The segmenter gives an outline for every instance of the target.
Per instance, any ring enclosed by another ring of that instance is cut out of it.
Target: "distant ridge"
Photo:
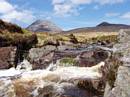
[[[130,25],[120,24],[112,24],[107,22],[103,22],[96,26],[97,27],[111,26],[122,27],[130,27]]]
[[[107,22],[103,22],[94,27],[87,27],[74,29],[67,31],[64,32],[68,32],[73,33],[80,32],[117,32],[121,29],[130,29],[130,25],[120,24],[112,24]]]
[[[52,22],[48,20],[38,20],[36,21],[26,28],[28,30],[34,32],[48,32],[57,33],[62,32],[62,29],[57,26],[57,25]]]

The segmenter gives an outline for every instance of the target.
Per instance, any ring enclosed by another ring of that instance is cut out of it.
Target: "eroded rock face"
[[[107,90],[107,93],[105,93],[105,97],[130,97],[130,77],[129,79],[130,75],[130,68],[124,66],[120,66],[117,73],[118,74],[116,79],[114,88],[111,89],[113,90]],[[107,86],[107,88],[112,88],[108,86]]]
[[[119,34],[119,39],[120,39],[119,43],[114,46],[115,47],[115,51],[119,53],[121,53],[122,57],[120,59],[122,62],[122,66],[119,66],[117,73],[116,79],[114,83],[114,84],[113,88],[109,83],[107,83],[106,88],[104,95],[104,97],[130,97],[130,48],[129,50],[130,46],[130,33],[129,35],[130,31],[130,30],[121,30]]]

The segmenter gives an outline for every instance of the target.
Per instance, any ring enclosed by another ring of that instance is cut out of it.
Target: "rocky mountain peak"
[[[29,26],[28,25],[27,30],[34,32],[61,32],[62,31],[61,28],[60,28],[55,24],[52,22],[48,20],[37,20]]]

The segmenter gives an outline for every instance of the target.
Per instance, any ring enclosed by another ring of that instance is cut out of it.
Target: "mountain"
[[[116,32],[120,30],[121,29],[130,29],[130,25],[120,24],[112,24],[107,22],[103,22],[94,27],[88,27],[73,29],[65,32],[68,32],[73,33],[78,32]]]
[[[54,33],[58,32],[62,32],[61,28],[60,28],[55,24],[50,21],[46,20],[38,20],[36,21],[26,28],[28,30],[34,32],[54,32]]]
[[[99,27],[106,27],[110,26],[113,27],[111,26],[120,27],[130,27],[130,25],[120,24],[112,24],[107,22],[103,22],[98,25],[96,26]]]

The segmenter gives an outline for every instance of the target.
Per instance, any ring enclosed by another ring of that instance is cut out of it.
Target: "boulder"
[[[107,60],[110,56],[109,55],[110,52],[109,51],[97,48],[89,50],[88,50],[81,53],[78,57],[78,63],[79,61],[78,65],[81,66],[85,67],[83,66],[87,67],[90,67],[95,65],[102,61],[103,61]]]
[[[31,64],[32,62],[33,68],[34,69],[38,69],[47,68],[49,65],[53,60],[54,51],[56,50],[56,47],[51,45],[49,45],[39,48],[34,48],[30,49],[29,53],[28,57],[29,55],[29,60]]]

